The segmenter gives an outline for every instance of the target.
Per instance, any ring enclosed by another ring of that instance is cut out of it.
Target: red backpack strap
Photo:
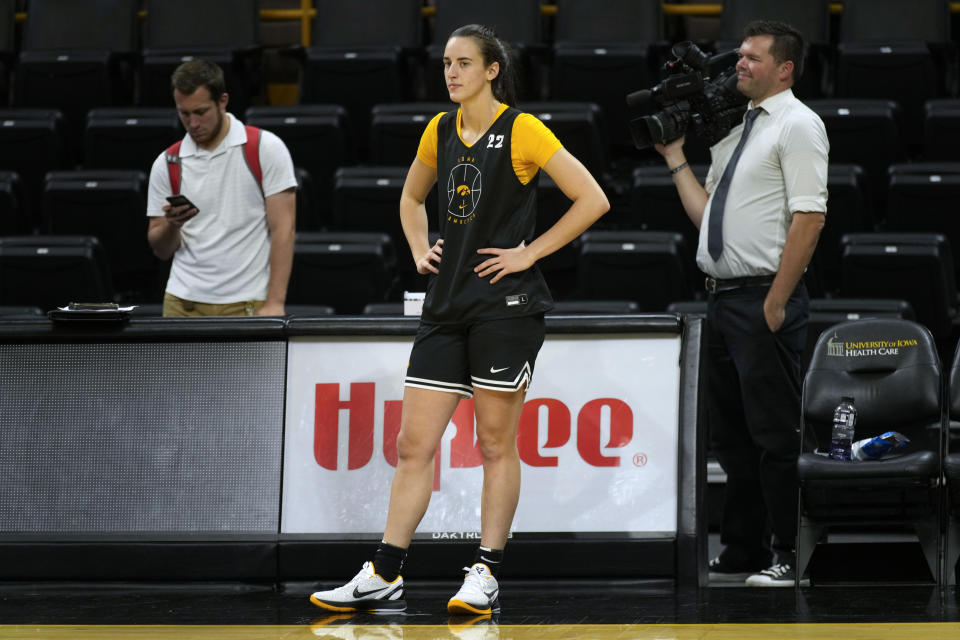
[[[180,194],[181,178],[181,168],[179,152],[182,143],[181,139],[168,148],[165,153],[165,158],[167,163],[169,176],[173,195]]]
[[[243,151],[246,162],[263,195],[263,183],[262,170],[259,155],[259,147],[261,132],[259,128],[249,125],[245,125],[247,137],[247,141],[244,145]]]

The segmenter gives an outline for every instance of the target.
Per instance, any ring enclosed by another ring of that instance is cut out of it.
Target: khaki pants
[[[201,303],[183,299],[165,292],[162,311],[163,317],[205,317],[228,316],[253,316],[257,310],[263,307],[265,301],[258,300],[221,304]]]

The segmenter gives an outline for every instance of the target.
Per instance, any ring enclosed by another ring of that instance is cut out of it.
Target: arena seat
[[[361,232],[378,232],[387,234],[397,255],[396,262],[396,274],[399,279],[398,286],[405,290],[424,291],[427,284],[427,277],[417,273],[401,223],[399,212],[399,202],[407,172],[406,168],[387,166],[360,166],[356,167],[341,167],[335,172],[333,195],[333,214],[330,227],[330,231]],[[425,203],[429,234],[437,234],[438,221],[437,188],[429,189]]]
[[[15,71],[15,102],[16,106],[58,109],[64,114],[65,130],[71,148],[82,149],[84,119],[90,108],[101,106],[131,104],[133,100],[133,70],[138,38],[137,0],[89,0],[83,3],[72,0],[31,0],[24,28],[23,41]]]
[[[924,109],[923,132],[923,158],[928,161],[949,161],[956,160],[957,156],[956,150],[960,147],[960,99],[949,98],[926,101]]]
[[[669,303],[691,299],[693,295],[691,279],[685,266],[688,262],[687,247],[682,235],[677,233],[644,231],[589,231],[582,234],[578,267],[578,282],[577,299],[610,300],[629,300],[637,303],[641,311],[655,312],[664,311]]]
[[[630,194],[630,216],[624,222],[624,227],[628,229],[655,231],[668,231],[682,234],[689,249],[690,260],[686,267],[696,273],[700,273],[694,261],[699,240],[699,231],[687,215],[679,198],[675,184],[666,167],[662,164],[636,167],[633,172]],[[699,182],[703,185],[710,167],[704,164],[691,164],[691,169]]]
[[[370,140],[370,162],[375,165],[382,166],[390,165],[408,168],[416,155],[420,140],[425,129],[430,120],[439,113],[453,110],[458,106],[448,101],[441,102],[385,103],[375,105],[371,111]]]
[[[831,326],[847,321],[871,318],[898,318],[910,320],[917,319],[912,306],[907,300],[856,298],[810,298],[809,315],[806,347],[801,359],[801,371],[805,372],[808,367],[817,341],[821,333]]]
[[[944,95],[946,91],[948,59],[956,55],[956,46],[950,44],[950,9],[948,0],[913,0],[907,14],[902,0],[850,0],[844,2],[840,22],[835,81],[835,96],[897,100],[904,109],[904,130],[908,143],[921,142],[923,105],[926,100]]]
[[[944,568],[943,585],[954,586],[960,583],[960,343],[954,351],[948,382],[948,428],[946,441],[947,445],[943,466],[946,483],[946,519],[944,551]]]
[[[8,171],[0,171],[0,236],[9,235],[23,235],[31,233],[33,229],[32,221],[29,214],[24,205],[23,196],[23,187],[19,176],[16,172]]]
[[[142,171],[119,170],[78,170],[51,172],[46,175],[43,196],[43,232],[50,235],[67,236],[95,236],[102,248],[118,298],[126,302],[159,301],[163,288],[160,278],[160,267],[147,241],[148,220],[146,214],[146,176]]]
[[[886,200],[886,229],[890,231],[909,231],[942,233],[946,236],[951,246],[960,246],[960,213],[957,209],[957,203],[960,199],[960,162],[915,162],[917,163],[894,164],[889,167],[889,182]],[[958,265],[953,265],[956,274]]]
[[[332,193],[334,173],[338,167],[355,163],[355,150],[352,143],[353,137],[351,122],[345,109],[338,105],[279,105],[251,107],[245,114],[245,123],[270,131],[281,138],[290,152],[295,166],[306,170],[315,184],[319,214],[323,220],[329,220],[332,210]]]
[[[824,122],[830,145],[830,162],[860,165],[864,171],[864,185],[868,199],[868,208],[876,213],[882,212],[887,178],[887,169],[890,164],[903,161],[906,155],[901,126],[901,112],[898,104],[894,101],[847,98],[812,100],[805,102]]]
[[[15,17],[17,0],[0,0],[0,104],[9,104],[10,94],[10,83],[11,69],[14,64],[16,56],[16,27]]]
[[[29,212],[30,228],[40,228],[41,195],[44,176],[48,172],[68,167],[66,148],[68,144],[63,135],[63,114],[55,109],[0,109],[0,155],[0,170],[16,171],[22,180],[24,197],[23,206]]]
[[[173,143],[183,138],[184,132],[174,108],[169,107],[110,107],[93,109],[87,114],[85,134],[83,167],[87,169],[122,169],[143,171],[148,175],[155,159]]]
[[[553,100],[594,102],[600,105],[607,128],[613,157],[634,150],[627,124],[630,116],[625,100],[627,94],[637,90],[650,88],[659,81],[655,68],[653,46],[662,38],[662,10],[660,0],[558,0],[555,23],[550,95]]]
[[[908,300],[916,313],[917,321],[925,325],[942,344],[949,336],[957,309],[957,292],[954,275],[952,249],[944,234],[912,232],[846,234],[841,240],[842,247],[840,296],[850,298],[892,298]]]
[[[333,307],[338,314],[360,314],[367,303],[385,301],[391,289],[396,258],[392,243],[386,234],[353,232],[316,232],[297,234],[294,250],[293,265],[287,295],[287,303],[294,305],[323,305]]]
[[[114,293],[108,265],[99,241],[93,236],[35,236],[0,237],[0,305],[19,305],[36,306],[46,311],[75,302],[114,302]]]
[[[393,167],[364,166],[360,167],[342,167],[335,172],[333,194],[334,206],[332,230],[341,231],[378,232],[387,234],[397,255],[396,269],[405,287],[412,287],[414,282],[418,282],[421,288],[426,285],[418,277],[401,224],[399,212],[399,201],[407,172],[407,168]],[[430,229],[437,229],[436,204],[431,204],[427,209],[428,224]],[[435,189],[431,189],[431,202],[434,198]]]
[[[370,141],[367,135],[372,107],[377,103],[411,101],[421,97],[423,19],[420,0],[380,0],[372,2],[344,2],[340,0],[315,0],[316,14],[311,23],[312,45],[303,52],[300,88],[301,104],[320,103],[336,103],[345,107],[358,134],[356,142],[364,158]]]
[[[930,331],[916,322],[894,318],[878,318],[840,323],[829,328],[819,336],[804,380],[802,396],[802,452],[797,463],[800,488],[800,512],[797,541],[797,576],[803,576],[817,547],[829,546],[828,532],[841,530],[876,537],[876,543],[883,544],[881,534],[906,530],[917,536],[933,582],[939,582],[939,521],[941,442],[944,427],[943,394],[940,360]],[[911,441],[897,456],[880,460],[838,461],[822,455],[829,448],[834,410],[844,396],[853,398],[857,413],[854,440],[872,437],[893,430],[905,435]],[[843,580],[870,582],[880,564],[876,550],[868,560],[850,560],[842,566]],[[881,557],[894,551],[879,551]],[[868,346],[883,343],[895,346]]]
[[[261,92],[262,78],[262,54],[259,37],[260,13],[259,0],[193,0],[189,2],[171,2],[167,0],[144,0],[146,10],[139,87],[139,103],[143,105],[166,106],[172,105],[171,74],[179,64],[194,57],[203,58],[218,64],[223,70],[230,102],[227,109],[236,114],[242,114],[251,102],[251,98]]]
[[[868,207],[867,197],[864,184],[864,171],[859,165],[830,162],[828,169],[828,189],[827,212],[825,226],[821,231],[815,252],[814,260],[825,292],[833,294],[839,290],[841,277],[840,260],[842,250],[841,239],[845,234],[873,231],[875,227],[873,213]]]
[[[322,216],[319,206],[315,183],[307,170],[295,166],[295,174],[297,182],[296,211],[296,231],[322,231],[327,225],[327,220]]]
[[[607,125],[603,120],[602,110],[597,104],[590,102],[573,102],[539,101],[521,103],[518,108],[537,117],[555,134],[564,147],[582,163],[600,184],[607,184],[610,179],[610,159],[606,133]]]

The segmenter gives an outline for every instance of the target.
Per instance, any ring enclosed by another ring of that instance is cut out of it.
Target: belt
[[[769,286],[774,282],[775,275],[764,275],[725,279],[719,279],[708,276],[705,279],[705,290],[710,294],[737,289],[744,287]]]

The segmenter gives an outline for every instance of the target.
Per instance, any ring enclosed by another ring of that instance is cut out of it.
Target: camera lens
[[[644,124],[646,125],[648,134],[650,139],[653,143],[664,143],[664,122],[661,120],[662,112],[644,119]]]

